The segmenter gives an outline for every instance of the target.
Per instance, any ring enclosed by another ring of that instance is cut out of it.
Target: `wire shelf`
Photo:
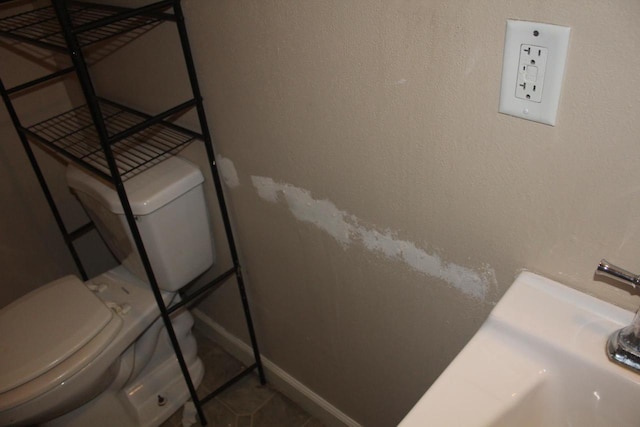
[[[3,36],[38,45],[57,49],[67,50],[67,46],[53,6],[48,6],[42,8],[0,19],[0,36]],[[152,15],[141,15],[125,18],[88,31],[80,32],[77,36],[80,46],[86,46],[106,39],[110,37],[144,27],[149,27],[164,20],[160,14]],[[106,18],[113,17],[129,9],[81,2],[71,2],[67,5],[74,27],[90,24]]]
[[[38,141],[69,158],[84,167],[110,180],[111,174],[98,135],[88,108],[86,105],[74,109],[24,129],[26,133]],[[181,148],[195,139],[192,132],[169,123],[162,122],[150,126],[126,138],[111,144],[111,149],[114,155],[122,181],[130,178],[176,153]],[[100,105],[107,131],[111,135],[120,133],[146,120],[149,116],[112,103],[102,102]]]

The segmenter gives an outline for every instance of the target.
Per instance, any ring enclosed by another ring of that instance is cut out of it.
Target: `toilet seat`
[[[61,384],[92,361],[111,341],[118,333],[122,325],[122,319],[113,313],[106,305],[75,276],[68,276],[50,283],[28,294],[0,311],[0,334],[3,338],[0,348],[0,411],[14,407],[36,397]]]

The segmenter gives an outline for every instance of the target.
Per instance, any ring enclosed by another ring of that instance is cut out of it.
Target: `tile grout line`
[[[272,390],[273,394],[260,405],[255,409],[251,415],[252,417],[252,425],[253,423],[253,416],[269,402],[274,398],[277,392],[277,391],[270,389],[271,390]]]
[[[309,417],[306,421],[305,419],[304,423],[300,426],[303,427],[309,424],[313,418],[310,414]]]

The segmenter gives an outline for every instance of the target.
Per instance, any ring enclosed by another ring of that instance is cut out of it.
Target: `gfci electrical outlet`
[[[561,26],[524,21],[508,20],[506,30],[499,112],[550,125],[555,125],[568,47],[570,28]]]
[[[544,78],[548,54],[548,49],[544,47],[529,45],[522,45],[520,51],[519,69],[516,82],[515,95],[517,98],[529,100],[535,102],[541,102],[544,85]]]

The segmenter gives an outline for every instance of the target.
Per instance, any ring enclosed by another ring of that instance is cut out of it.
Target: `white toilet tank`
[[[197,166],[181,158],[173,156],[125,181],[125,189],[157,281],[160,288],[167,291],[176,291],[207,270],[214,263],[214,250],[203,189],[203,175]],[[108,246],[121,263],[131,272],[143,280],[148,281],[129,229],[120,200],[114,187],[70,164],[67,170],[67,183],[76,194]]]

